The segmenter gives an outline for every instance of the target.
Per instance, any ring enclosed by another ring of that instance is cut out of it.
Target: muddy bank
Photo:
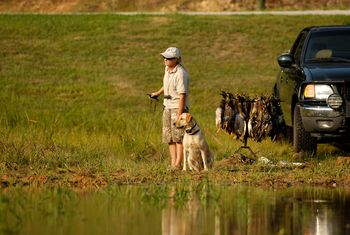
[[[59,169],[55,171],[41,172],[40,173],[29,169],[14,170],[3,173],[0,177],[0,184],[2,189],[14,187],[23,187],[46,188],[62,187],[79,190],[85,190],[101,188],[116,185],[166,184],[171,182],[194,181],[208,181],[214,184],[222,184],[226,185],[241,184],[276,188],[302,185],[309,186],[344,187],[350,187],[350,157],[340,157],[331,162],[323,163],[311,161],[307,162],[301,167],[283,167],[276,165],[269,165],[258,163],[249,164],[240,162],[236,157],[232,157],[216,162],[214,168],[207,172],[196,173],[194,172],[172,171],[165,166],[159,166],[159,170],[150,169],[146,169],[142,172],[132,169],[125,168],[116,170],[108,173],[98,172],[93,173],[80,170],[71,170]],[[322,167],[327,164],[327,169]],[[329,165],[333,170],[328,170]]]

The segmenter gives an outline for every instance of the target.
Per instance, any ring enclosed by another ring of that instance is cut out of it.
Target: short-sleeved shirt
[[[180,94],[186,94],[186,99],[185,108],[189,108],[188,96],[189,88],[189,77],[187,72],[180,63],[171,71],[166,67],[164,76],[163,80],[164,96],[164,102],[163,102],[165,109],[171,109],[178,108],[179,104],[180,96]]]

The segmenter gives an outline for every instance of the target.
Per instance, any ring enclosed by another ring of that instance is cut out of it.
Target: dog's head
[[[188,113],[182,113],[178,119],[175,124],[177,128],[179,128],[190,127],[192,119],[192,116]]]

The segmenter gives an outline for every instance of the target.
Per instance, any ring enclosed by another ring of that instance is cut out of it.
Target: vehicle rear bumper
[[[346,125],[346,120],[344,112],[338,111],[328,107],[302,106],[300,108],[303,125],[306,131],[309,132],[315,136],[321,137],[323,136],[330,137],[334,136],[335,137],[343,136],[348,134],[347,132],[349,131]]]

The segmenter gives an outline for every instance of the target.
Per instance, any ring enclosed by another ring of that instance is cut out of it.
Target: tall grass
[[[162,103],[158,103],[155,111],[145,94],[157,90],[162,85],[163,63],[159,53],[169,46],[177,46],[182,50],[183,58],[190,75],[190,96],[191,112],[199,122],[217,159],[228,157],[241,143],[222,132],[217,134],[214,125],[214,113],[219,101],[219,90],[225,90],[253,95],[269,94],[278,68],[275,60],[278,54],[288,50],[297,34],[302,28],[312,25],[349,24],[349,19],[344,16],[197,16],[169,15],[159,16],[75,15],[0,15],[0,167],[0,171],[30,167],[37,170],[45,170],[59,168],[81,168],[94,172],[108,172],[136,161],[167,163],[167,146],[161,145],[161,121]],[[285,143],[273,144],[268,140],[261,143],[249,142],[253,149],[263,155],[275,158],[288,158],[292,154],[289,145]]]

